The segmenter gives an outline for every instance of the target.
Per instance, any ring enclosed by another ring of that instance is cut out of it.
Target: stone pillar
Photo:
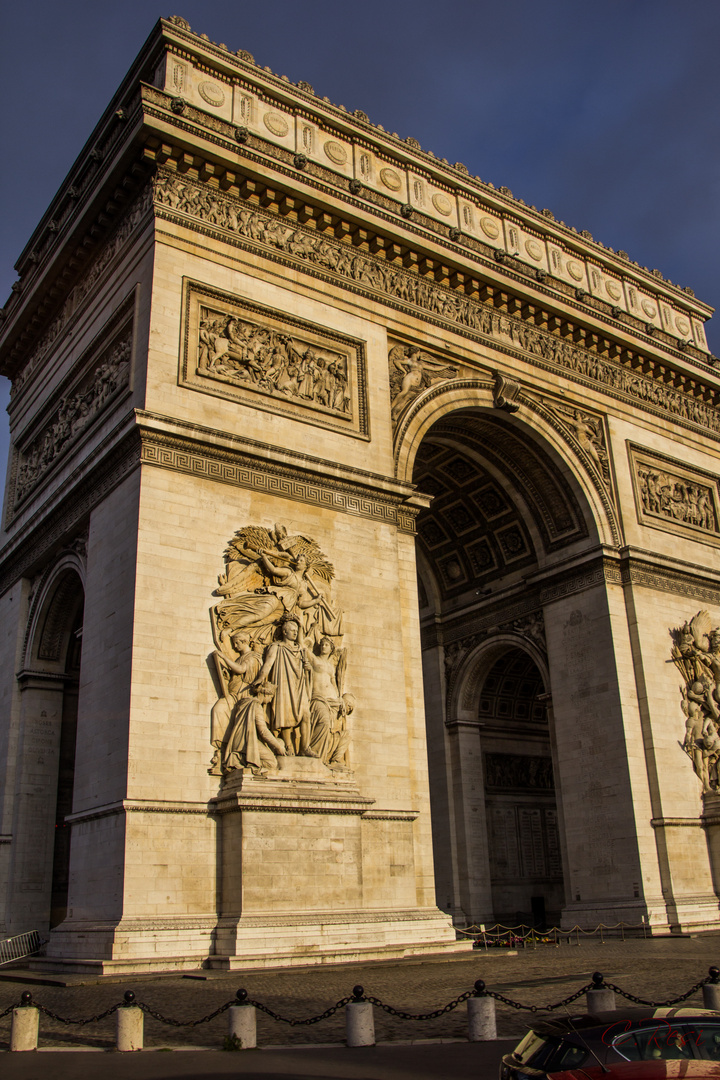
[[[461,908],[470,923],[493,922],[493,908],[490,875],[488,830],[482,762],[482,752],[478,723],[454,719],[447,724],[452,765],[455,836],[456,862],[458,878],[458,890]]]
[[[18,753],[18,778],[15,791],[11,855],[11,884],[8,900],[9,930],[13,935],[32,929],[46,930],[49,925],[51,897],[54,835],[64,683],[62,675],[22,672],[19,677],[21,692],[20,746]]]
[[[373,1004],[362,1000],[363,988],[358,986],[353,989],[353,993],[356,999],[346,1006],[346,1042],[349,1047],[370,1046],[375,1045],[375,1038]]]
[[[39,1010],[31,1004],[32,998],[30,994],[25,992],[21,999],[23,1003],[20,1007],[13,1010],[11,1031],[10,1050],[18,1052],[37,1050],[39,1026]]]
[[[485,983],[479,979],[476,983],[476,995],[467,1000],[468,1018],[468,1040],[472,1042],[491,1041],[497,1038],[495,1000],[484,993]]]
[[[708,793],[703,793],[703,811],[701,820],[705,831],[714,892],[720,898],[720,795]]]
[[[124,996],[126,1004],[117,1010],[117,1037],[116,1042],[118,1051],[125,1052],[138,1051],[143,1049],[144,1022],[143,1010],[133,1004],[135,997],[133,991],[127,991]]]
[[[245,1003],[248,993],[244,990],[238,990],[237,997],[239,1004],[231,1007],[228,1011],[229,1022],[228,1035],[231,1041],[236,1039],[242,1049],[251,1049],[257,1046],[256,1008]]]

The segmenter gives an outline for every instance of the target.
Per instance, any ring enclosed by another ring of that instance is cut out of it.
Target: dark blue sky
[[[615,248],[716,305],[720,299],[720,120],[717,73],[720,50],[720,3],[714,0],[510,0],[366,0],[353,4],[329,0],[281,0],[253,5],[235,0],[184,0],[174,10],[151,0],[125,0],[117,5],[81,0],[63,0],[63,4],[27,0],[4,7],[0,48],[0,91],[6,104],[1,121],[6,160],[0,174],[0,203],[4,210],[0,259],[0,304],[4,302],[16,277],[12,265],[159,15],[182,14],[194,30],[234,49],[245,48],[277,74],[311,82],[317,93],[351,109],[360,108],[389,131],[417,138],[423,146],[524,199]],[[720,316],[707,328],[711,350],[720,354]],[[0,414],[0,461],[8,453],[5,414]]]

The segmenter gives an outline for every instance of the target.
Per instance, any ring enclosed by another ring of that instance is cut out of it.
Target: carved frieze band
[[[678,461],[628,442],[627,447],[631,470],[638,520],[642,524],[680,535],[688,539],[693,537],[701,542],[720,544],[720,478],[695,468],[690,468]]]
[[[183,351],[180,370],[180,385],[262,409],[282,413],[305,422],[364,437],[368,437],[365,343],[235,296],[185,280]]]
[[[349,245],[299,226],[291,225],[238,199],[160,170],[155,180],[156,215],[183,224],[194,220],[206,226],[198,230],[228,240],[234,238],[270,252],[293,265],[312,266],[311,272],[330,278],[341,277],[357,291],[391,299],[399,307],[411,306],[421,309],[426,317],[441,324],[451,323],[458,332],[489,342],[506,351],[521,351],[531,362],[552,370],[563,369],[581,381],[597,385],[614,397],[626,398],[653,413],[665,414],[685,426],[694,425],[720,438],[720,411],[651,377],[560,339],[555,335],[441,285],[355,249]]]
[[[110,404],[129,383],[133,332],[134,295],[112,318],[99,339],[77,363],[70,380],[62,384],[53,398],[54,404],[50,413],[46,412],[27,437],[15,444],[10,481],[10,496],[8,500],[8,513],[10,521],[23,502],[56,462],[67,453],[101,413],[107,411]]]
[[[250,488],[293,500],[299,500],[342,512],[365,517],[395,525],[403,531],[414,533],[417,509],[403,505],[398,500],[374,498],[348,484],[323,484],[306,478],[291,469],[284,469],[272,463],[260,463],[237,454],[215,450],[200,451],[195,444],[186,443],[181,439],[145,431],[142,442],[142,462],[232,485]]]
[[[440,629],[434,624],[422,629],[422,646],[424,650],[443,644],[446,654],[463,652],[463,658],[470,649],[501,629],[499,615],[502,621],[503,632],[520,632],[517,624],[529,624],[534,611],[546,604],[603,584],[622,585],[635,585],[694,599],[700,602],[720,605],[720,584],[711,583],[698,572],[665,569],[659,570],[637,560],[618,562],[613,560],[589,568],[584,572],[573,574],[542,588],[531,591],[527,589],[523,599],[503,608],[501,613],[496,609],[481,615],[466,616]],[[458,668],[452,660],[450,665],[456,672]]]
[[[552,758],[535,755],[522,755],[499,753],[488,753],[484,755],[486,787],[498,789],[517,789],[554,790]]]

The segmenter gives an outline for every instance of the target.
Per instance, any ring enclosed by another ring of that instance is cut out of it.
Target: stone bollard
[[[125,1005],[119,1007],[116,1014],[117,1018],[117,1029],[116,1044],[117,1050],[122,1052],[139,1051],[143,1049],[143,1011],[135,1005],[135,994],[131,991],[126,991],[124,995]]]
[[[346,1005],[346,1042],[349,1047],[370,1046],[375,1046],[375,1037],[373,1007],[371,1003],[363,1000],[364,990],[362,986],[354,986],[353,991],[354,1000]]]
[[[254,1006],[247,1004],[247,990],[239,989],[236,994],[238,1005],[233,1006],[228,1010],[229,1022],[228,1038],[232,1044],[236,1039],[241,1049],[248,1049],[257,1048],[256,1010]]]
[[[586,997],[588,1014],[593,1016],[616,1009],[616,1004],[615,993],[611,989],[604,985],[604,978],[602,974],[596,971],[592,974],[593,988],[587,992]]]
[[[473,1042],[491,1041],[497,1039],[495,1000],[485,993],[485,982],[480,979],[475,982],[475,996],[470,997],[467,1001],[468,1019],[468,1041]]]
[[[720,1011],[720,970],[716,967],[709,967],[709,973],[711,981],[703,985],[703,1008],[716,1011]]]
[[[21,996],[21,1006],[12,1010],[10,1050],[19,1052],[37,1050],[39,1025],[39,1009],[32,1005],[32,995],[28,992],[24,992]]]

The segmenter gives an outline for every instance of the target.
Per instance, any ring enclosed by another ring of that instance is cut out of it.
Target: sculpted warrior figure
[[[673,641],[672,660],[685,679],[685,685],[681,686],[682,706],[686,719],[685,737],[682,746],[692,761],[694,769],[702,783],[704,794],[720,793],[720,778],[718,766],[720,759],[720,628],[712,628],[709,612],[703,610],[683,626],[670,631]]]
[[[250,685],[255,679],[262,664],[262,657],[252,650],[250,635],[242,630],[231,634],[229,645],[227,632],[221,635],[220,648],[213,654],[219,678],[224,692],[213,707],[211,714],[212,730],[211,741],[215,751],[212,766],[218,767],[220,763],[220,752],[239,700],[248,696]]]

